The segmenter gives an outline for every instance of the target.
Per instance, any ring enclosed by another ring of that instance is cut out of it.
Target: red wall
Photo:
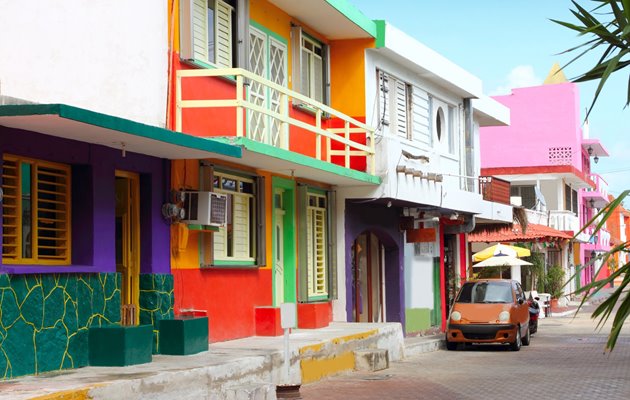
[[[256,306],[266,306],[272,304],[271,293],[271,269],[208,269],[204,270],[196,269],[176,269],[172,270],[174,277],[174,310],[177,315],[181,309],[188,308],[206,310],[209,318],[209,336],[211,342],[230,340],[255,335],[255,316],[254,311]]]

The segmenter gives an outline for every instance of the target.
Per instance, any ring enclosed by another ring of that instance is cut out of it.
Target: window
[[[324,195],[308,193],[307,223],[307,242],[308,264],[308,285],[309,297],[316,296],[327,296],[327,240],[326,236],[327,232],[326,225],[326,198]]]
[[[431,104],[433,111],[433,118],[434,142],[438,143],[439,146],[443,153],[453,155],[457,155],[458,145],[457,133],[459,117],[458,116],[458,108],[437,99],[431,98]]]
[[[71,175],[69,166],[37,160],[7,155],[3,157],[2,179],[3,201],[2,209],[3,217],[2,257],[4,263],[61,265],[70,264],[71,253],[70,202]]]
[[[221,67],[228,68],[234,66],[236,4],[236,0],[181,0],[180,5],[180,53],[182,58]]]
[[[516,186],[512,185],[510,189],[510,196],[516,196],[521,197],[521,205],[528,209],[535,209],[537,200],[536,199],[535,187],[533,185],[523,186]]]
[[[261,260],[257,260],[259,243],[258,219],[260,215],[257,200],[259,190],[256,178],[244,177],[221,172],[213,172],[213,191],[228,195],[228,213],[226,226],[219,228],[217,232],[213,232],[213,265],[254,265]]]
[[[298,190],[298,227],[299,261],[298,270],[300,282],[298,286],[300,301],[304,302],[313,301],[318,301],[335,298],[336,294],[335,236],[334,203],[334,192],[328,192],[303,185],[299,185]]]
[[[378,74],[379,82],[379,116],[380,124],[384,126],[390,126],[390,132],[406,139],[411,139],[411,107],[410,103],[411,97],[411,86],[403,81],[388,74],[380,70]]]
[[[293,90],[305,95],[318,102],[328,104],[329,102],[329,95],[328,91],[329,85],[329,49],[327,45],[305,34],[299,26],[292,28],[293,67],[292,74]]]
[[[576,215],[578,210],[577,197],[577,191],[572,189],[571,188],[570,186],[565,184],[564,190],[565,198],[565,210],[568,211],[573,211]]]

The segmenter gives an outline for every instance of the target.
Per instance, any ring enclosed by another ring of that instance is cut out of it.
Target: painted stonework
[[[139,283],[140,287],[140,312],[139,314],[140,324],[153,324],[153,354],[159,353],[159,348],[158,346],[159,340],[158,321],[165,319],[174,319],[174,313],[173,309],[174,299],[173,297],[174,285],[173,275],[167,274],[141,274]]]
[[[16,275],[0,274],[0,378],[5,379],[19,376],[69,368],[77,368],[88,364],[88,327],[120,322],[120,275],[115,273],[103,273],[101,274],[46,274]]]

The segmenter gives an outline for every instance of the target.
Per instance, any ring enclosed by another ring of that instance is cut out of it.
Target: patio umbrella
[[[486,259],[473,265],[475,267],[505,266],[533,265],[529,262],[510,255],[497,255]]]
[[[496,244],[474,254],[473,257],[473,261],[477,262],[485,260],[494,256],[502,256],[523,257],[530,256],[531,254],[530,250],[522,247],[514,246],[503,244]]]

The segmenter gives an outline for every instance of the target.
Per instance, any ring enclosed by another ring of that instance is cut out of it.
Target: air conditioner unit
[[[181,221],[188,224],[217,226],[224,226],[227,222],[227,195],[213,192],[203,191],[184,191],[184,203],[185,217]]]

